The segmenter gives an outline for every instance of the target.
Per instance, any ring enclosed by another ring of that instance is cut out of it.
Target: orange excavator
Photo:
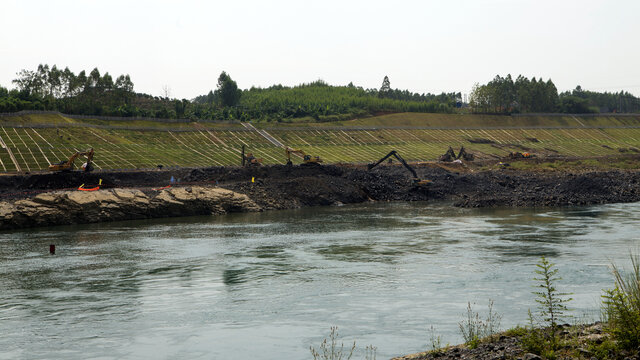
[[[285,151],[287,159],[287,163],[286,164],[290,166],[292,165],[291,156],[292,153],[301,155],[303,159],[303,164],[319,164],[323,162],[323,160],[318,156],[312,156],[307,154],[303,151],[299,149],[294,149],[286,146]]]
[[[257,167],[262,165],[262,161],[263,161],[261,158],[259,159],[254,156],[253,153],[249,153],[245,155],[245,145],[243,145],[241,154],[242,160],[242,166]]]
[[[51,171],[69,171],[73,170],[75,161],[78,157],[82,156],[86,156],[87,160],[81,167],[81,171],[86,172],[91,172],[93,169],[92,162],[94,154],[93,148],[92,148],[84,152],[77,152],[71,156],[68,160],[64,160],[58,163],[49,165],[48,169]]]
[[[509,158],[514,159],[519,159],[521,158],[526,159],[531,158],[536,156],[528,152],[520,153],[522,152],[512,152],[509,154]]]

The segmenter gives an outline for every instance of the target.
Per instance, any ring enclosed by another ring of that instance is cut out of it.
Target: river
[[[527,309],[536,310],[533,276],[536,264],[543,255],[556,264],[563,279],[558,284],[559,290],[573,293],[571,322],[598,320],[601,290],[613,286],[609,263],[628,265],[629,252],[638,250],[640,242],[640,203],[552,209],[459,209],[445,203],[377,203],[360,205],[200,217],[44,228],[0,233],[0,359],[30,359],[310,359],[309,346],[318,347],[334,325],[345,344],[356,340],[358,350],[370,344],[377,347],[377,359],[426,350],[430,343],[432,325],[443,344],[463,341],[457,326],[464,316],[468,301],[483,315],[492,299],[495,311],[502,314],[502,329],[527,322]],[[56,255],[49,255],[49,244],[56,244]]]

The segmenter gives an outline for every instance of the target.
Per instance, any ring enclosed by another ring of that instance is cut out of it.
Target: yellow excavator
[[[81,171],[86,172],[91,172],[93,169],[92,162],[94,154],[93,148],[92,148],[84,152],[77,152],[71,156],[68,160],[64,160],[58,163],[49,165],[48,169],[51,171],[69,171],[73,170],[75,161],[78,157],[83,156],[87,156],[87,161],[81,166]]]
[[[257,167],[262,165],[262,163],[263,159],[259,159],[255,157],[252,153],[249,153],[245,155],[245,145],[242,145],[242,150],[241,154],[242,160],[242,166]]]
[[[312,156],[307,154],[303,151],[299,149],[294,149],[286,146],[285,151],[287,159],[287,165],[291,166],[293,164],[291,160],[291,154],[298,154],[302,156],[303,160],[303,164],[319,164],[323,162],[323,160],[318,156]]]

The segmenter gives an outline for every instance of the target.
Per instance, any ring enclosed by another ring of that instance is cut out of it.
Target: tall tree
[[[238,88],[237,84],[231,78],[227,73],[223,71],[220,75],[218,79],[217,89],[214,93],[214,97],[215,97],[219,105],[223,107],[234,106],[240,101],[241,92]]]
[[[388,97],[391,92],[390,82],[388,76],[385,76],[381,87],[378,93],[379,98]]]

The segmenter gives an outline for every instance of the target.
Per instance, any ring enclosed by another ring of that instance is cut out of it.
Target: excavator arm
[[[368,164],[369,171],[393,155],[413,176],[413,180],[415,184],[422,185],[426,185],[430,183],[430,180],[421,180],[418,176],[415,170],[394,150],[393,150],[374,164]]]
[[[86,172],[90,172],[93,168],[91,164],[93,159],[94,153],[93,148],[85,152],[77,152],[70,157],[67,161],[63,161],[59,163],[49,165],[49,171],[69,171],[73,169],[74,163],[76,159],[80,156],[87,156],[87,160],[86,165],[82,170]]]
[[[372,169],[381,163],[385,160],[392,156],[394,156],[407,170],[411,172],[414,178],[418,178],[417,174],[413,168],[394,150],[391,151],[377,162],[373,164],[368,164],[368,169],[370,170]]]
[[[291,154],[297,154],[301,156],[303,160],[303,164],[318,164],[323,162],[323,160],[318,156],[312,156],[307,154],[303,151],[299,149],[294,149],[286,146],[285,151],[287,159],[287,165],[292,165],[291,156]]]

